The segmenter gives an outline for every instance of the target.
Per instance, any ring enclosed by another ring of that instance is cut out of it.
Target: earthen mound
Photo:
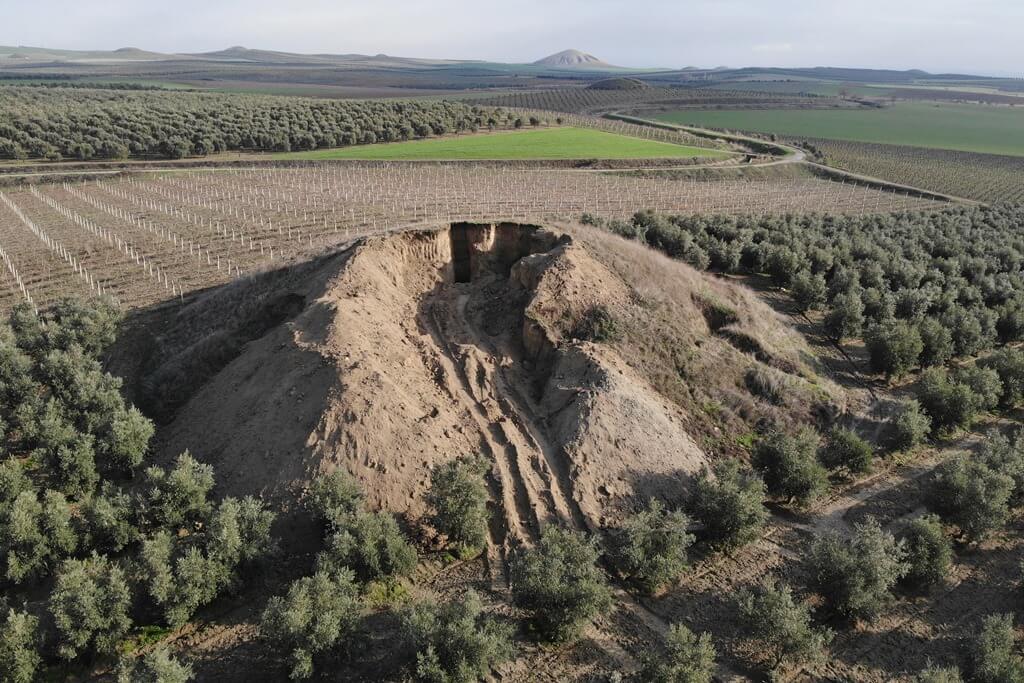
[[[146,337],[149,358],[136,369],[145,379],[133,385],[143,403],[157,395],[168,401],[159,439],[160,457],[169,458],[185,448],[215,465],[224,494],[260,493],[284,502],[296,499],[316,474],[343,466],[360,480],[372,505],[419,517],[431,467],[464,454],[481,453],[492,462],[490,483],[495,504],[494,547],[532,538],[548,522],[597,529],[650,496],[681,497],[690,476],[715,458],[744,455],[744,441],[761,421],[809,420],[841,400],[841,391],[816,375],[801,337],[749,292],[596,229],[568,226],[557,231],[512,224],[456,224],[437,230],[420,230],[367,238],[322,259],[211,293],[177,313],[166,334]],[[786,387],[782,404],[751,392],[746,379],[753,371],[769,374]]]

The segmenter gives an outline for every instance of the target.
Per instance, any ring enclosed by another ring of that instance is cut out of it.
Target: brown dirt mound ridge
[[[533,539],[544,524],[556,522],[579,528],[599,528],[648,496],[679,497],[689,476],[713,458],[744,453],[743,441],[759,421],[812,420],[842,400],[840,389],[816,376],[802,338],[744,288],[704,275],[642,247],[590,228],[566,225],[556,232],[531,226],[456,224],[446,229],[412,231],[363,239],[334,255],[210,293],[166,319],[147,319],[128,337],[146,352],[121,350],[112,361],[143,377],[132,385],[140,403],[165,406],[157,456],[168,459],[185,448],[215,465],[223,494],[260,493],[282,501],[293,500],[318,473],[343,466],[360,480],[372,505],[418,517],[432,467],[466,453],[482,453],[491,460],[495,548]],[[582,320],[600,306],[614,322],[614,333],[598,343],[574,338]],[[772,400],[750,393],[750,372],[768,373],[786,390]]]

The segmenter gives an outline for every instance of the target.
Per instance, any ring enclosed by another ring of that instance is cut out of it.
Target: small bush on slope
[[[326,548],[317,557],[317,570],[336,574],[350,567],[361,580],[394,579],[401,576],[407,576],[415,569],[417,558],[416,549],[411,546],[402,533],[393,515],[383,512],[374,513],[360,512],[349,519],[343,528],[330,537]]]
[[[426,497],[427,503],[433,508],[432,523],[459,551],[460,555],[467,558],[477,555],[486,546],[488,517],[487,502],[489,497],[484,476],[489,468],[487,461],[478,457],[463,457],[435,468],[431,474],[431,485]]]
[[[310,492],[309,506],[314,515],[331,529],[336,530],[342,527],[349,517],[363,509],[364,497],[358,484],[346,470],[339,468],[329,474],[321,475],[313,481]]]

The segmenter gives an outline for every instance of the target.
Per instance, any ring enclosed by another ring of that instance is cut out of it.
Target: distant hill
[[[569,68],[578,67],[596,67],[601,68],[610,67],[611,65],[590,54],[573,49],[569,49],[554,54],[537,61],[533,64],[540,66]]]

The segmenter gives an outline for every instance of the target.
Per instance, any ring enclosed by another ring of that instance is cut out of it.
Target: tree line
[[[271,96],[162,91],[136,91],[58,87],[0,86],[5,106],[0,111],[0,159],[122,159],[132,157],[182,158],[226,151],[296,151],[405,140],[511,125],[517,117],[504,110],[447,101],[347,101]]]

